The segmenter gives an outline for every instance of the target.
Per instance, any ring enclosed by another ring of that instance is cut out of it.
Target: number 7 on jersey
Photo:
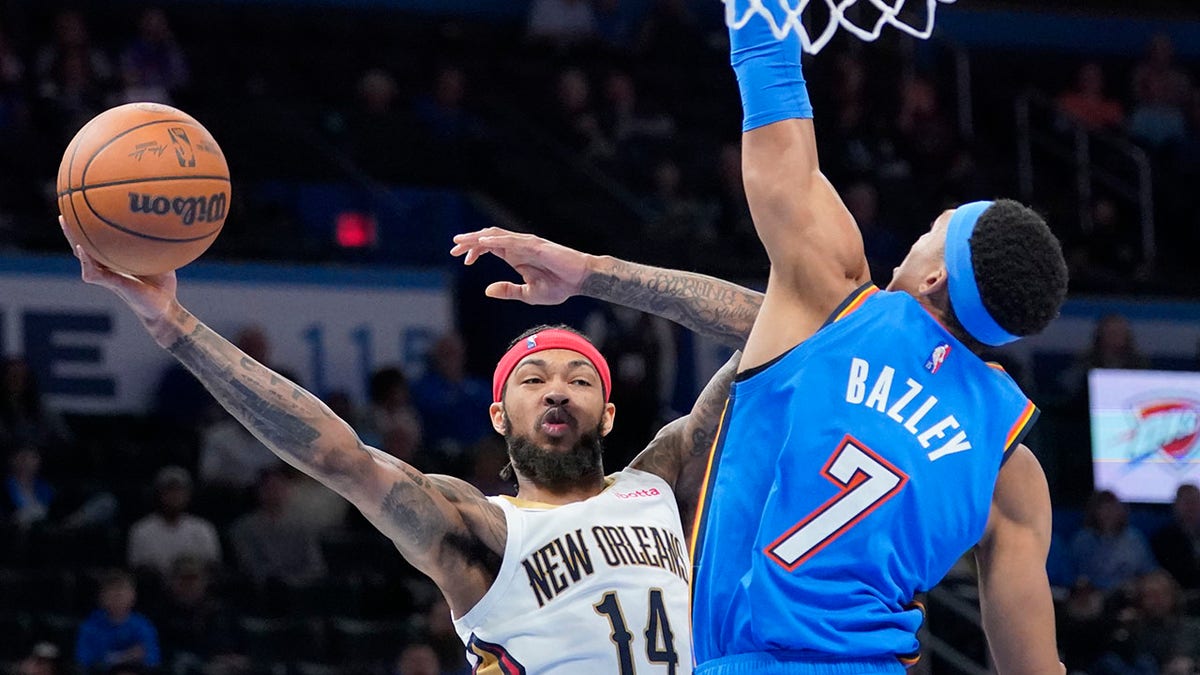
[[[839,489],[837,493],[778,538],[765,549],[766,554],[790,572],[840,536],[901,490],[907,484],[908,476],[857,440],[847,434],[820,472]]]

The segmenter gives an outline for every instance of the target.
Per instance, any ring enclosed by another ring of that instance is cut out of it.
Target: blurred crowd
[[[507,219],[590,251],[750,280],[764,279],[767,267],[742,191],[738,139],[740,113],[720,21],[685,0],[534,0],[522,22],[479,23],[337,10],[288,14],[205,3],[160,8],[133,3],[100,14],[36,3],[0,3],[0,250],[62,251],[52,223],[54,178],[61,149],[86,120],[111,105],[143,99],[179,105],[205,122],[225,146],[237,185],[231,221],[210,256],[257,260],[415,262],[399,256],[426,240],[445,241],[425,210],[405,219],[387,187],[416,185],[481,196]],[[284,465],[216,405],[182,367],[162,373],[151,415],[115,418],[61,415],[45,404],[25,362],[8,358],[0,382],[0,660],[20,673],[362,673],[406,675],[467,672],[460,644],[437,592],[338,497]],[[937,44],[919,46],[890,36],[869,48],[841,39],[805,66],[818,112],[822,163],[862,230],[873,276],[881,284],[943,205],[1015,191],[1012,117],[980,98],[974,125],[962,125],[955,81]],[[1195,64],[1179,60],[1168,37],[1158,35],[1140,58],[1057,59],[1001,53],[1010,72],[981,71],[993,99],[1011,100],[1032,87],[1053,100],[1057,131],[1128,140],[1146,151],[1153,164],[1157,259],[1146,256],[1136,207],[1118,192],[1095,191],[1081,219],[1069,190],[1038,201],[1066,246],[1075,292],[1200,294],[1200,276],[1190,257],[1200,246],[1200,92]],[[1049,571],[1058,593],[1061,642],[1069,671],[1092,673],[1200,673],[1200,490],[1181,486],[1173,511],[1130,510],[1109,492],[1092,494],[1080,522],[1059,518]],[[505,448],[488,423],[487,355],[469,352],[483,326],[466,326],[437,340],[418,379],[396,366],[375,371],[364,402],[338,391],[318,393],[369,443],[425,471],[457,474],[491,495],[514,489],[499,477]],[[614,395],[623,419],[608,444],[606,467],[622,467],[674,411],[678,337],[667,324],[638,313],[609,308],[594,311],[583,325],[614,366]],[[1127,319],[1111,315],[1098,324],[1092,346],[1050,378],[1016,362],[1008,368],[1052,419],[1040,456],[1068,504],[1087,498],[1086,372],[1095,367],[1200,369],[1200,362],[1159,364],[1139,353]],[[399,213],[372,255],[343,250],[297,206],[321,184],[347,184]],[[289,366],[273,361],[267,329],[249,326],[235,337],[241,349],[286,374]],[[461,212],[450,209],[446,222],[462,229]]]
[[[262,183],[350,183],[371,196],[390,185],[439,186],[482,195],[537,230],[608,252],[748,279],[765,277],[765,263],[742,195],[738,146],[739,115],[719,12],[687,0],[535,0],[520,24],[326,9],[283,18],[267,9],[129,7],[113,16],[11,5],[0,16],[0,156],[10,180],[0,190],[0,246],[60,249],[54,228],[47,228],[58,151],[85,121],[108,106],[137,99],[175,103],[200,117],[226,146],[237,187],[231,222],[211,257],[292,260],[360,260],[446,265],[449,258],[404,258],[402,241],[432,234],[428,214],[407,215],[393,202],[376,209],[397,211],[374,256],[332,247],[332,223],[309,223],[295,191],[267,196]],[[877,284],[887,283],[892,267],[942,207],[963,200],[1017,192],[1011,101],[1032,90],[1056,102],[1059,131],[1133,142],[1151,157],[1156,257],[1143,249],[1142,211],[1121,186],[1098,179],[1087,194],[1075,192],[1072,179],[1044,166],[1033,199],[1067,245],[1075,291],[1200,293],[1200,277],[1183,253],[1200,245],[1199,198],[1189,187],[1200,175],[1200,101],[1194,63],[1181,61],[1166,33],[1149,39],[1143,56],[1090,58],[998,50],[971,52],[983,88],[968,89],[945,67],[956,55],[933,43],[913,44],[890,33],[869,48],[850,38],[838,39],[805,66],[819,118],[823,169],[839,189],[863,231]],[[1091,157],[1095,175],[1119,174],[1113,158],[1097,151]],[[201,11],[208,30],[195,28]]]

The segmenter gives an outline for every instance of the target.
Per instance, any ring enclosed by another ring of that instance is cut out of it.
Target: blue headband
[[[1004,330],[989,313],[983,304],[977,284],[971,256],[970,240],[980,215],[994,203],[990,201],[980,201],[962,205],[956,209],[949,222],[945,247],[945,259],[949,278],[948,285],[951,306],[960,323],[967,332],[981,343],[992,346],[999,346],[1015,341],[1018,337]]]

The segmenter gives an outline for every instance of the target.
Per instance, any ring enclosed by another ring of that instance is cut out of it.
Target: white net
[[[777,39],[782,39],[793,31],[799,34],[805,53],[816,54],[831,40],[839,27],[868,42],[879,38],[885,26],[890,25],[915,37],[925,39],[931,35],[934,27],[936,9],[939,4],[952,4],[956,0],[920,0],[926,4],[924,14],[914,26],[901,18],[906,0],[887,2],[883,0],[863,0],[863,5],[868,4],[878,13],[869,28],[859,25],[846,15],[860,0],[824,0],[829,16],[825,27],[810,33],[804,22],[805,11],[813,4],[819,4],[819,0],[724,0],[726,25],[739,30],[757,15],[766,20]],[[819,21],[810,17],[810,23]]]

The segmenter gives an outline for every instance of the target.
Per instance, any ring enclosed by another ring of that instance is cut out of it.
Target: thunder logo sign
[[[1112,489],[1121,499],[1134,502],[1170,502],[1179,483],[1200,483],[1200,373],[1096,370],[1089,374],[1089,383],[1093,464],[1097,489]]]

